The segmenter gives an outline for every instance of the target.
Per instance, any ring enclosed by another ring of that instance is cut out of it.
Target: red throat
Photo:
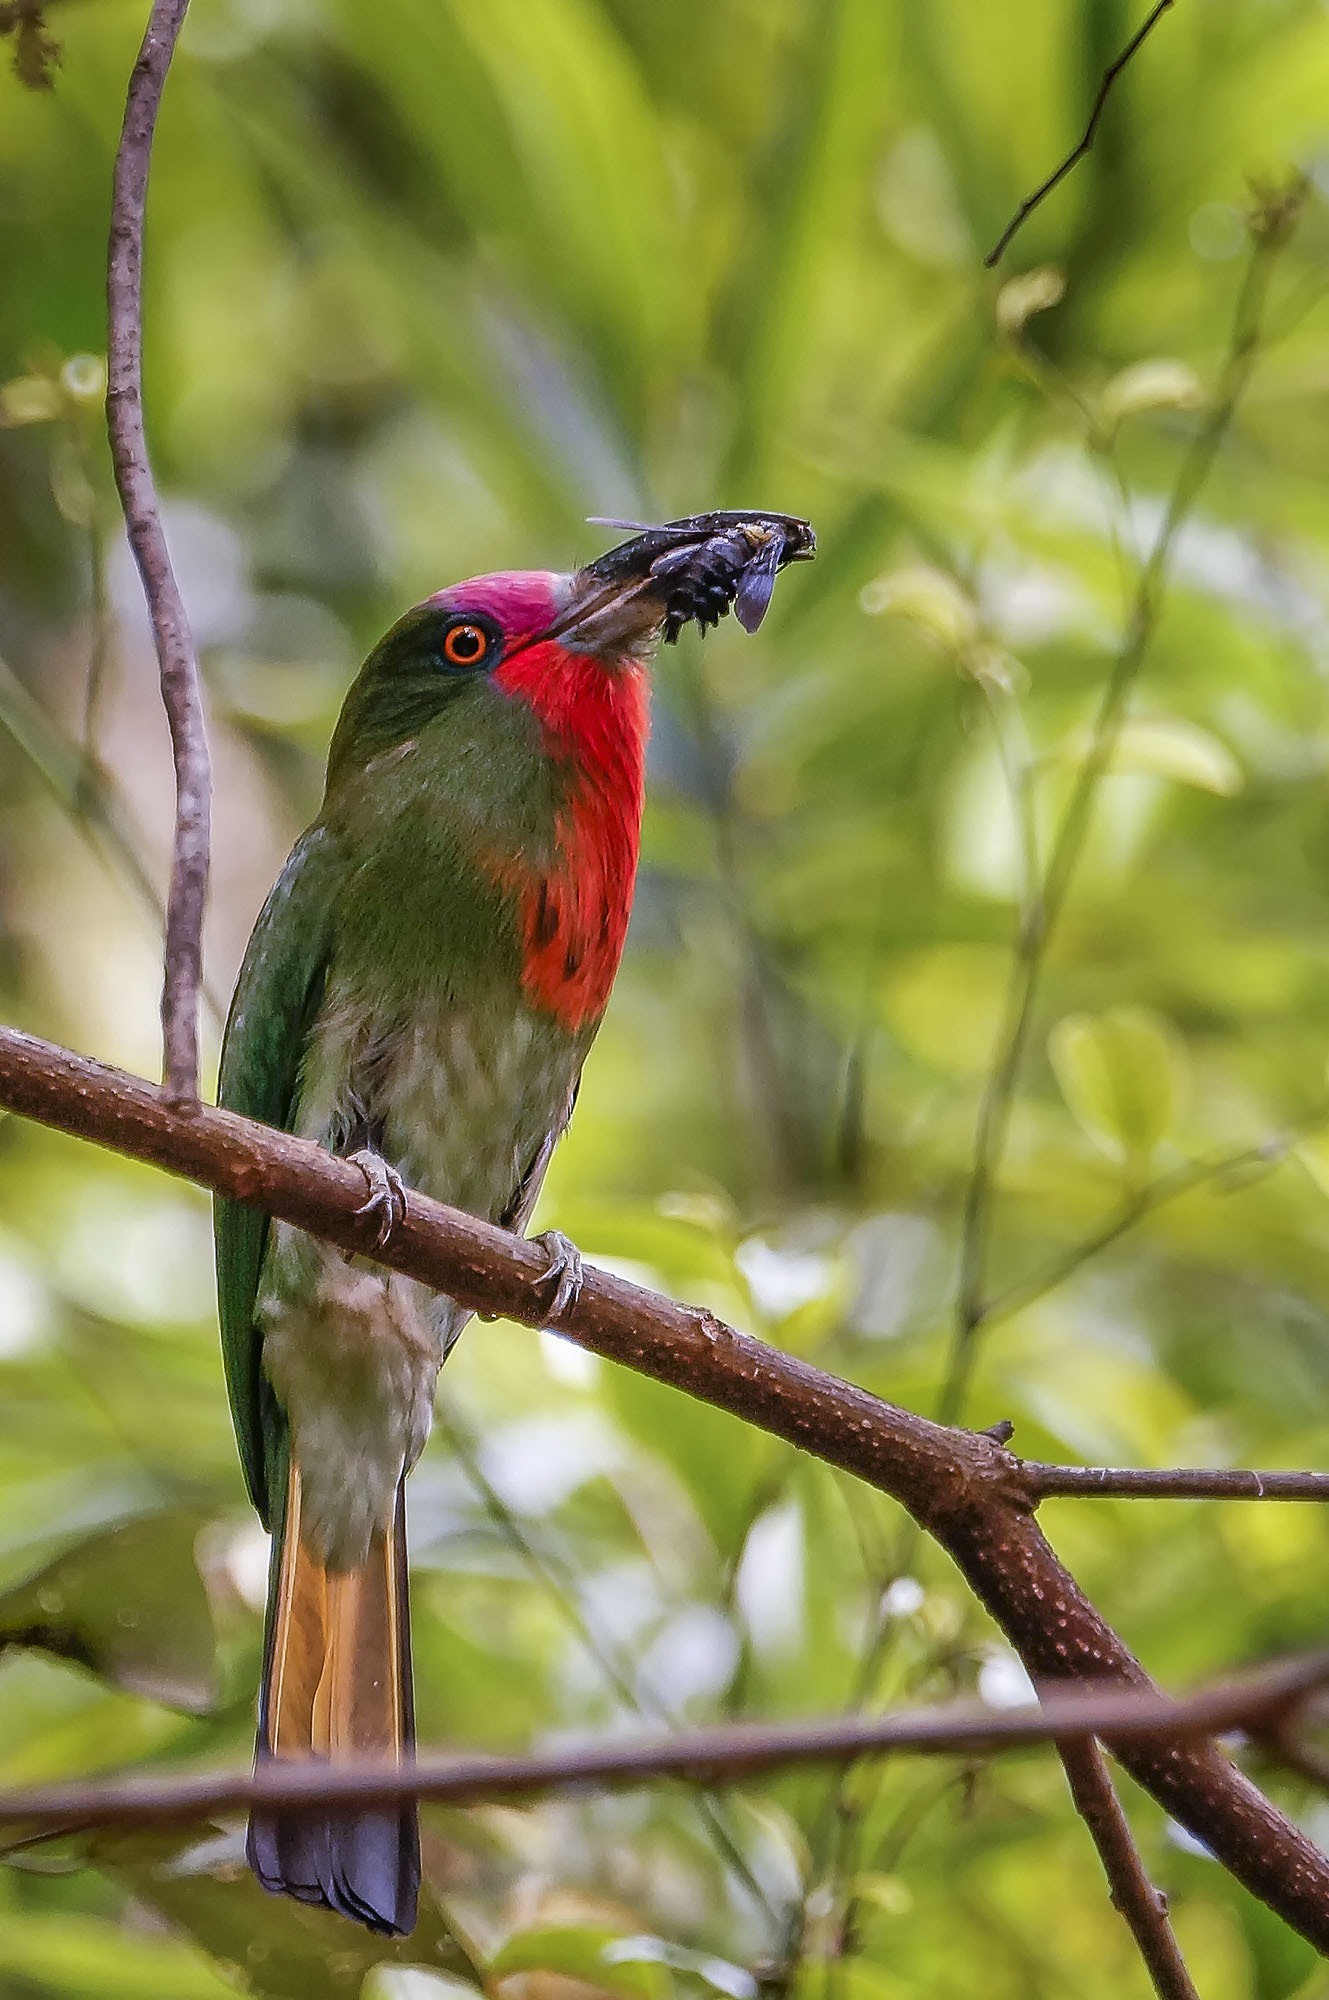
[[[502,878],[517,893],[523,943],[523,985],[530,999],[573,1032],[598,1020],[604,1010],[620,960],[629,918],[638,858],[648,720],[648,683],[644,667],[629,660],[607,665],[594,655],[567,651],[553,641],[529,645],[497,669],[495,681],[508,695],[527,701],[542,722],[547,753],[567,766],[570,789],[557,821],[553,865],[544,872],[524,858],[504,864]]]

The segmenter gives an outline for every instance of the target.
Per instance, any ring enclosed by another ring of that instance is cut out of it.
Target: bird
[[[573,573],[504,571],[441,588],[405,614],[373,650],[348,692],[331,740],[322,808],[294,848],[259,916],[242,963],[223,1039],[218,1098],[225,1108],[314,1141],[360,1166],[375,1249],[385,1244],[413,1189],[516,1232],[525,1231],[553,1151],[572,1114],[583,1064],[604,1014],[627,932],[636,875],[648,729],[648,656],[691,619],[703,629],[738,600],[745,624],[762,612],[777,567],[812,554],[816,537],[798,517],[729,512],[649,528]],[[349,1255],[251,1207],[220,1199],[214,1216],[219,1310],[229,1401],[249,1494],[272,1538],[255,1760],[410,1761],[414,1745],[404,1484],[429,1435],[437,1373],[470,1314],[458,1304],[364,1255]],[[264,1889],[333,1910],[384,1936],[414,1927],[420,1882],[419,1819],[414,1804],[253,1810],[246,1858]],[[580,1254],[552,1231],[546,1235],[549,1324],[556,1324],[581,1287]]]

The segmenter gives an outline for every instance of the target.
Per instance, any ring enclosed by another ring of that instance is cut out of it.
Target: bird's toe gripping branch
[[[348,1162],[359,1168],[366,1181],[368,1192],[366,1201],[355,1210],[357,1215],[375,1217],[377,1221],[376,1247],[383,1248],[397,1224],[405,1219],[407,1208],[406,1188],[400,1174],[379,1155],[371,1150],[363,1149],[347,1156]]]
[[[577,1247],[558,1230],[550,1230],[533,1239],[549,1253],[548,1268],[536,1282],[541,1285],[553,1282],[554,1288],[546,1323],[552,1327],[578,1299],[583,1285],[583,1258]]]

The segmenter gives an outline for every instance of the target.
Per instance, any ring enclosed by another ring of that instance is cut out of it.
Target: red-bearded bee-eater
[[[332,740],[322,810],[296,846],[259,918],[241,970],[223,1046],[220,1103],[357,1159],[384,1242],[411,1187],[515,1231],[526,1226],[609,996],[626,934],[636,871],[647,730],[646,660],[658,637],[714,622],[732,605],[749,630],[760,621],[781,563],[814,553],[807,523],[771,514],[711,514],[645,531],[574,574],[495,573],[445,588],[407,614],[372,653],[348,694]],[[469,1313],[364,1256],[350,1257],[254,1210],[221,1201],[216,1223],[220,1318],[231,1406],[250,1494],[273,1538],[257,1757],[408,1760],[413,1733],[403,1486],[429,1434],[436,1374]],[[384,1934],[411,1930],[420,1870],[417,1816],[414,1807],[254,1811],[247,1856],[264,1888],[339,1911]],[[580,1265],[571,1244],[550,1236],[551,1322],[577,1293]]]

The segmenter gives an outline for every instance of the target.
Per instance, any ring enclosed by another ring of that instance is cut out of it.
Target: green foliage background
[[[1054,263],[1066,278],[1002,295],[980,254],[1081,128],[1101,69],[1143,16],[1114,0],[429,0],[196,0],[168,91],[153,174],[146,296],[149,428],[210,695],[218,787],[209,980],[222,1002],[265,887],[317,798],[329,725],[359,655],[414,597],[480,568],[572,564],[603,543],[582,517],[758,504],[811,515],[823,553],[787,579],[756,642],[729,627],[660,661],[642,881],[626,965],[541,1213],[588,1252],[920,1410],[960,1393],[954,1330],[961,1219],[1020,917],[1022,838],[1045,861],[1187,444],[1208,421],[1249,253],[1247,177],[1310,176],[1298,231],[1273,261],[1255,376],[1189,516],[1042,977],[990,1221],[985,1300],[962,1410],[1035,1456],[1140,1464],[1324,1464],[1329,1383],[1329,814],[1328,16],[1317,0],[1180,0],[1118,87],[1093,153],[1016,240],[1002,278]],[[237,1827],[15,1848],[0,1873],[0,1994],[432,1997],[458,1981],[536,2000],[791,1990],[821,2000],[1146,1992],[1050,1755],[972,1769],[902,1761],[837,1780],[810,1770],[713,1798],[681,1788],[468,1814],[426,1813],[428,1907],[416,1938],[393,1949],[259,1893],[242,1873]],[[787,1715],[1022,1689],[1018,1667],[945,1563],[883,1501],[739,1424],[520,1327],[474,1326],[444,1376],[438,1432],[411,1491],[421,1736],[492,1749],[670,1719]],[[0,1125],[0,1590],[0,1783],[248,1757],[263,1559],[231,1446],[213,1326],[207,1208],[194,1192],[12,1121]],[[143,0],[53,7],[54,88],[0,85],[0,1003],[8,1020],[151,1074],[170,771],[142,615],[117,528],[97,405],[108,173]],[[1047,1507],[1048,1532],[1102,1610],[1172,1687],[1325,1639],[1329,1534],[1312,1508],[1079,1502]],[[1205,2000],[1329,1994],[1310,1953],[1134,1794],[1127,1801]],[[1322,1838],[1327,1807],[1256,1760],[1257,1775]]]

